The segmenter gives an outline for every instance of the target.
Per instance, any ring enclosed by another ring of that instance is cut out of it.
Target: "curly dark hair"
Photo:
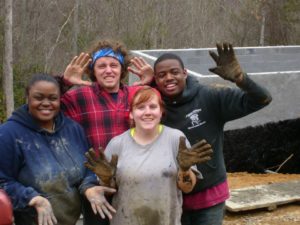
[[[132,57],[126,47],[122,42],[110,39],[104,39],[106,40],[101,40],[96,43],[91,49],[88,54],[92,57],[93,54],[101,49],[106,48],[112,48],[114,52],[118,52],[121,53],[124,58],[124,64],[122,65],[121,76],[121,80],[123,80],[128,74],[128,69],[127,69],[130,64],[130,61]],[[88,71],[89,76],[92,81],[96,81],[96,77],[95,77],[93,69],[89,68],[88,69],[87,73]]]

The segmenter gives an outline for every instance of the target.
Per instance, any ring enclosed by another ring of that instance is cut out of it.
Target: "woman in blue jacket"
[[[36,74],[30,81],[26,90],[27,103],[15,111],[8,121],[0,126],[0,185],[8,194],[12,201],[14,211],[15,225],[26,225],[32,224],[45,225],[50,225],[54,224],[65,225],[74,225],[80,216],[82,205],[82,193],[91,203],[93,207],[97,199],[102,197],[103,187],[97,186],[97,180],[94,174],[87,171],[84,166],[85,159],[84,154],[88,149],[89,145],[83,130],[80,125],[64,116],[60,111],[60,93],[59,86],[55,79],[51,76],[46,74]]]

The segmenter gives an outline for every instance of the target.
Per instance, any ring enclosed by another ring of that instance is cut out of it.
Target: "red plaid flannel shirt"
[[[63,95],[61,100],[63,113],[81,124],[84,129],[88,139],[95,151],[98,151],[99,146],[105,148],[111,139],[129,129],[129,104],[133,96],[140,87],[121,85],[118,94],[117,100],[114,100],[111,95],[100,87],[96,82],[91,86],[82,86],[78,88],[70,90]]]

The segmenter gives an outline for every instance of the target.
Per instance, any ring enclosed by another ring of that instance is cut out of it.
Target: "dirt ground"
[[[300,202],[293,203],[279,206],[273,211],[269,211],[266,209],[255,210],[239,213],[226,212],[226,213],[223,225],[296,225],[300,225]],[[300,180],[300,174],[256,174],[244,173],[240,172],[238,173],[228,173],[228,177],[230,189],[240,188],[245,187],[257,185],[274,183],[279,182],[283,182],[293,180]]]

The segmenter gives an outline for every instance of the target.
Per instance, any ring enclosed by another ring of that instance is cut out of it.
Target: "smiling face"
[[[160,62],[155,65],[155,81],[159,90],[163,95],[172,99],[174,99],[180,95],[183,91],[186,85],[187,71],[181,66],[179,61],[175,59],[167,59]]]
[[[60,109],[60,94],[58,86],[55,83],[47,81],[37,81],[32,85],[28,91],[28,97],[27,95],[28,102],[29,112],[36,120],[41,127],[50,130],[53,128],[54,118],[58,113]]]
[[[137,131],[148,132],[156,132],[156,129],[160,122],[163,112],[162,106],[162,102],[160,98],[153,90],[149,89],[147,90],[142,90],[136,94],[136,95],[133,100],[132,107],[130,114],[130,119],[134,120],[135,126]]]
[[[112,57],[102,57],[98,59],[97,59],[94,65],[94,74],[99,85],[109,92],[112,93],[118,92],[120,86],[121,72],[122,68],[120,62],[116,59]]]

